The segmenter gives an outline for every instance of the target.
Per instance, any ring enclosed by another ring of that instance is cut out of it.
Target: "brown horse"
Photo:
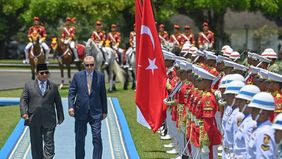
[[[42,47],[41,47],[39,42],[40,36],[38,33],[32,33],[32,39],[33,45],[30,50],[29,53],[28,57],[30,62],[32,76],[32,80],[36,79],[35,78],[35,69],[37,65],[37,64],[41,64],[45,63],[45,55]]]
[[[55,57],[57,58],[61,74],[61,83],[59,87],[62,88],[64,83],[64,67],[68,68],[67,69],[68,76],[69,82],[70,84],[71,78],[71,64],[74,63],[74,56],[69,44],[66,44],[57,38],[52,38],[51,46],[51,50],[54,54],[55,52]],[[84,57],[84,53],[82,56],[79,56],[80,57],[80,61],[75,63],[76,66],[79,71],[82,69],[82,61]],[[81,53],[79,54],[81,55]],[[79,50],[78,51],[79,53]]]

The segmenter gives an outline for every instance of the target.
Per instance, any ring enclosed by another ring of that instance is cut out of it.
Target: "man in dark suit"
[[[52,82],[48,80],[49,72],[46,64],[38,64],[36,72],[37,74],[37,80],[27,82],[24,87],[20,102],[20,110],[21,116],[25,121],[25,125],[29,126],[30,132],[30,138],[32,155],[33,159],[51,159],[55,156],[54,149],[54,136],[55,128],[57,124],[61,124],[64,120],[63,108],[60,95],[58,89],[57,85]],[[43,145],[42,141],[44,141],[44,151],[43,149]],[[56,120],[56,111],[57,113],[57,123]]]
[[[75,139],[76,143],[75,150],[76,159],[84,159],[85,155],[85,137],[87,133],[87,123],[89,123],[91,127],[92,134],[93,152],[93,159],[102,159],[102,149],[101,126],[101,121],[106,118],[107,114],[107,104],[105,84],[104,74],[95,70],[95,62],[94,57],[90,56],[86,56],[84,59],[84,65],[86,70],[78,72],[74,76],[70,85],[68,98],[69,102],[69,115],[75,118]]]

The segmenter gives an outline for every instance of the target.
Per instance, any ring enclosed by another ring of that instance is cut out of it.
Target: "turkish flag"
[[[151,4],[150,0],[143,0],[142,13],[142,19],[140,25],[135,28],[140,28],[140,32],[137,31],[137,37],[139,37],[139,43],[137,43],[137,49],[138,61],[136,66],[138,74],[137,78],[136,99],[136,103],[143,115],[146,120],[154,132],[159,128],[165,119],[165,111],[163,108],[163,100],[165,97],[165,91],[166,73],[165,68],[164,61],[159,41]],[[135,24],[138,25],[138,23]]]

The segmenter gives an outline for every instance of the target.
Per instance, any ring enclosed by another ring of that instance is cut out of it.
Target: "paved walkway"
[[[113,105],[111,98],[108,98],[108,116],[102,123],[102,129],[103,151],[103,159],[127,159],[129,155],[126,149],[118,118],[117,119],[116,111]],[[55,135],[55,159],[73,159],[75,154],[74,127],[74,119],[68,116],[67,109],[67,100],[64,98],[63,102],[65,114],[65,120],[62,125],[60,125],[56,128]],[[11,159],[32,159],[31,155],[29,139],[29,131],[27,127],[24,131],[9,157]],[[86,155],[85,159],[92,159],[92,144],[90,127],[89,125],[86,140]]]

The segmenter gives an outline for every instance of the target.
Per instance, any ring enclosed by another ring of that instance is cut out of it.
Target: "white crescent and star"
[[[144,25],[141,26],[141,30],[140,34],[142,35],[143,34],[147,34],[150,38],[154,49],[155,51],[155,45],[153,36],[151,31],[150,28]]]
[[[153,46],[154,51],[155,49],[155,45],[153,36],[151,31],[149,27],[145,25],[143,25],[141,26],[141,30],[140,34],[142,35],[143,34],[147,34],[149,36]],[[156,58],[152,59],[152,60],[149,58],[148,57],[149,65],[145,70],[151,70],[153,75],[154,75],[154,70],[158,69],[158,68],[155,63],[156,62]],[[138,65],[138,67],[143,67],[140,65]]]
[[[153,75],[154,75],[154,70],[157,69],[158,69],[158,68],[155,63],[156,62],[156,58],[152,59],[152,60],[149,58],[148,57],[149,65],[146,69],[147,70],[151,70]]]

